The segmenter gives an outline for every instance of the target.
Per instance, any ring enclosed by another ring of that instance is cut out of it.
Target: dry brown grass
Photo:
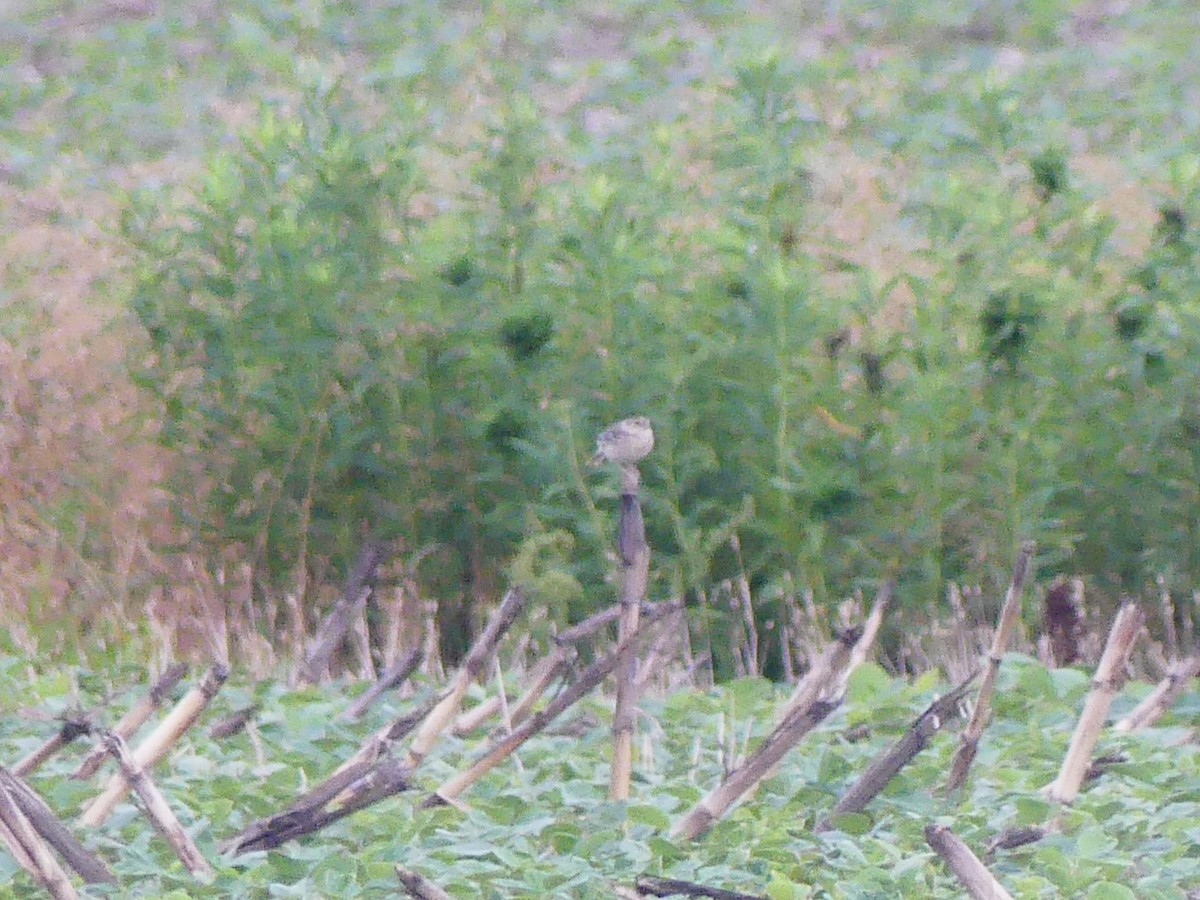
[[[120,278],[118,252],[102,230],[116,210],[107,197],[75,193],[65,184],[49,183],[28,192],[0,184],[4,239],[0,243],[0,268],[8,292],[6,324],[0,335],[0,613],[10,625],[23,620],[53,640],[63,649],[70,633],[83,639],[115,606],[125,609],[136,600],[137,572],[144,568],[147,544],[161,519],[163,458],[153,439],[153,422],[124,372],[123,359],[131,336],[105,286]]]

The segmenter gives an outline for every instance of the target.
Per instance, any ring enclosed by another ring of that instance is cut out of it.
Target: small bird
[[[621,466],[632,466],[648,455],[654,447],[654,435],[649,419],[644,416],[635,416],[620,421],[601,432],[597,438],[596,451],[591,460],[591,465],[599,465],[607,461],[616,463]]]

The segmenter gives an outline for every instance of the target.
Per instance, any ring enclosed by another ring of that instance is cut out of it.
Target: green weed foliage
[[[607,800],[609,709],[593,704],[533,740],[464,795],[465,808],[419,809],[420,799],[475,757],[483,737],[445,738],[413,778],[415,788],[278,849],[229,859],[217,847],[250,822],[279,810],[338,766],[365,737],[437,689],[424,683],[410,701],[387,696],[358,724],[333,721],[348,699],[336,683],[295,693],[276,684],[228,684],[206,721],[256,700],[262,705],[255,732],[216,742],[195,728],[153,774],[174,810],[219,874],[210,886],[197,885],[134,804],[122,804],[105,827],[81,835],[112,867],[122,885],[112,896],[381,898],[396,895],[395,864],[417,870],[456,896],[495,898],[600,898],[644,872],[775,898],[960,897],[961,888],[925,843],[923,829],[931,820],[951,825],[1014,896],[1180,898],[1200,885],[1200,804],[1195,789],[1200,759],[1195,743],[1179,740],[1198,711],[1196,693],[1187,694],[1163,725],[1123,736],[1106,731],[1096,752],[1121,756],[1067,808],[1058,810],[1039,791],[1055,777],[1089,684],[1085,673],[1047,670],[1029,658],[1009,655],[1001,671],[998,706],[963,794],[947,799],[938,793],[957,743],[953,722],[861,813],[840,818],[831,832],[813,830],[874,756],[890,745],[944,685],[927,676],[908,684],[869,664],[854,674],[847,703],[785,758],[777,773],[698,841],[681,845],[668,837],[670,826],[721,778],[733,755],[767,734],[784,701],[784,689],[761,679],[738,679],[707,692],[692,691],[644,700],[633,798],[623,805]],[[0,675],[6,687],[50,712],[109,698],[114,719],[138,692],[74,669],[32,678],[14,661]],[[68,777],[84,750],[76,743],[28,779],[66,819],[96,788]],[[53,728],[6,714],[0,722],[0,753],[15,760],[39,744]],[[987,857],[988,846],[1007,828],[1045,825],[1057,814],[1060,827],[1039,841]],[[33,886],[7,854],[0,856],[0,876],[24,896]],[[1113,708],[1121,716],[1150,688],[1136,685]]]
[[[392,229],[404,230],[394,213],[412,188],[404,155],[318,114],[319,100],[304,118],[286,119],[267,111],[238,150],[218,154],[211,162],[194,199],[180,212],[178,225],[163,225],[161,208],[136,200],[125,219],[125,230],[142,250],[145,265],[131,304],[153,350],[153,364],[138,377],[158,397],[165,414],[161,439],[196,463],[180,474],[181,492],[197,501],[192,510],[198,538],[216,543],[244,542],[266,577],[281,578],[291,572],[309,540],[324,560],[352,550],[355,532],[365,520],[386,530],[396,498],[386,486],[403,484],[402,469],[415,452],[405,433],[404,356],[420,353],[419,325],[396,316],[398,286],[389,268]]]
[[[626,414],[648,414],[659,438],[643,474],[655,597],[703,592],[745,566],[765,626],[789,592],[810,592],[819,608],[894,574],[903,610],[933,606],[949,579],[998,587],[1022,538],[1038,540],[1041,573],[1083,572],[1104,596],[1144,590],[1160,574],[1178,592],[1200,583],[1200,382],[1197,319],[1200,183],[1194,120],[1177,103],[1191,57],[1185,3],[1095,17],[1060,1],[1025,4],[998,15],[978,3],[956,2],[932,19],[921,4],[842,4],[835,13],[746,12],[720,4],[620,3],[603,15],[518,1],[475,10],[440,4],[325,5],[239,1],[222,17],[187,8],[39,38],[47,51],[68,48],[2,100],[27,125],[5,131],[15,179],[33,182],[49,171],[133,185],[119,232],[133,262],[131,370],[160,407],[161,439],[175,454],[170,486],[190,550],[251,562],[263,604],[297,585],[335,582],[365,533],[396,539],[424,589],[452,608],[495,596],[514,568],[535,579],[541,602],[569,619],[610,599],[616,478],[582,467],[595,431]],[[186,159],[167,176],[119,177],[137,162]],[[1114,203],[1114,183],[1135,187],[1136,201]],[[848,215],[866,223],[858,236],[837,224]],[[41,9],[21,25],[36,35]]]

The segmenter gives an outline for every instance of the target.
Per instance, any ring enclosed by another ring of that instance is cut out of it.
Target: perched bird
[[[654,434],[649,419],[644,416],[635,416],[621,421],[604,430],[597,438],[596,451],[591,461],[591,465],[599,465],[606,461],[616,463],[622,467],[634,465],[650,453],[654,445]]]

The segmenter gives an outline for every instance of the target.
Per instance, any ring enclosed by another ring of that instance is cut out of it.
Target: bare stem
[[[1022,546],[1015,564],[985,668],[972,716],[960,739],[960,744],[955,754],[946,787],[947,791],[959,790],[964,784],[977,751],[979,741],[988,722],[996,680],[1004,653],[1019,619],[1022,593],[1036,547],[1034,541],[1025,541]]]

